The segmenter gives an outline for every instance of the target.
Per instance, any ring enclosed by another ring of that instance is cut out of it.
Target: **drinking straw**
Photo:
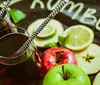
[[[34,39],[42,30],[55,16],[59,13],[62,8],[69,0],[61,0],[61,1],[53,10],[47,17],[44,21],[37,29],[33,34],[33,35],[29,37],[27,41],[23,44],[21,48],[17,50],[18,51],[14,53],[13,56],[17,55],[21,53],[27,49],[27,48]]]
[[[4,18],[3,17],[3,16],[7,10],[8,6],[9,7],[11,0],[7,0],[6,3],[2,9],[1,8],[0,15],[0,19]]]

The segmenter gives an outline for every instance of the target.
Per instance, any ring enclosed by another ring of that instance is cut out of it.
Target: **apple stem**
[[[63,53],[63,51],[59,51],[57,52],[56,53],[56,63],[59,63],[61,59],[60,56],[61,53]]]
[[[66,74],[64,70],[64,65],[62,66],[63,78],[65,80],[67,80],[67,78]]]
[[[56,52],[56,63],[59,63],[59,56],[60,52]]]

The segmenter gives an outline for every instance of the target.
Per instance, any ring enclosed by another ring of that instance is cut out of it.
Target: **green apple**
[[[94,77],[93,85],[100,85],[100,72],[98,73],[97,74],[95,78]]]
[[[88,76],[82,69],[77,66],[70,64],[61,64],[63,65],[59,65],[54,67],[50,70],[48,72],[44,78],[43,83],[43,85],[91,85],[90,80]]]

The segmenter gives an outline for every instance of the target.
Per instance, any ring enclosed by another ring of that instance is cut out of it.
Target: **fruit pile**
[[[35,63],[40,72],[40,75],[43,80],[43,85],[99,85],[100,75],[100,65],[99,67],[100,61],[99,56],[100,54],[99,49],[100,51],[100,46],[94,43],[93,44],[94,36],[94,32],[89,27],[82,25],[77,25],[66,28],[58,21],[53,19],[50,22],[38,35],[34,40],[35,45],[40,48],[46,48],[46,50],[40,55],[36,50],[35,54],[36,60],[35,58]],[[38,19],[30,25],[29,26],[27,30],[28,31],[31,36],[38,27],[45,19]],[[92,84],[91,83],[89,77],[91,74],[95,74],[98,73],[94,80]]]

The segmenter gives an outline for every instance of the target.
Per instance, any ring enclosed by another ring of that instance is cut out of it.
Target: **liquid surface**
[[[15,33],[4,37],[0,39],[0,56],[6,56],[4,57],[10,56],[18,50],[28,38],[27,36],[21,34]]]

